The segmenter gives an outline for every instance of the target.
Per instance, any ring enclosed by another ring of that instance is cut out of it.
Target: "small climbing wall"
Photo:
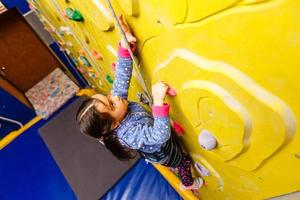
[[[171,114],[172,120],[180,122],[186,133],[181,137],[194,161],[205,179],[206,185],[198,191],[200,199],[263,199],[300,190],[300,138],[298,129],[300,116],[300,85],[298,81],[300,77],[300,1],[296,0],[177,0],[153,0],[149,1],[129,0],[111,0],[115,12],[124,15],[138,40],[138,49],[140,60],[140,72],[135,70],[130,90],[130,100],[138,101],[138,93],[144,92],[143,82],[137,74],[141,73],[148,86],[157,81],[163,80],[170,84],[177,92],[177,96],[167,99],[172,106]],[[105,0],[29,0],[31,7],[37,14],[47,29],[73,61],[92,87],[106,94],[111,88],[114,77],[114,68],[117,56],[117,45],[121,35]],[[217,146],[208,150],[199,145],[205,133],[217,139]],[[160,168],[163,174],[166,169]]]

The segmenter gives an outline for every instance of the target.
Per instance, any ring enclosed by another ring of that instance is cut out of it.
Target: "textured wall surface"
[[[172,106],[171,117],[185,128],[185,135],[181,137],[194,161],[207,168],[211,175],[204,178],[208,185],[199,190],[199,196],[203,199],[258,199],[267,198],[300,190],[300,140],[298,131],[300,112],[299,106],[300,96],[299,72],[300,62],[300,1],[296,0],[179,0],[153,0],[149,1],[129,0],[111,0],[116,13],[124,15],[138,40],[138,49],[140,60],[140,72],[149,87],[153,82],[164,80],[177,90],[177,96],[167,99]],[[46,28],[77,65],[78,69],[88,81],[91,86],[105,93],[109,91],[114,75],[113,64],[116,60],[116,47],[121,35],[105,0],[29,0],[31,7],[37,14]],[[203,131],[208,131],[217,139],[218,147],[209,151],[202,148],[197,140]],[[137,94],[143,91],[142,81],[136,69],[130,91],[130,100],[138,101]],[[84,19],[80,21],[70,20],[65,14],[67,8],[79,11]],[[163,174],[168,174],[167,169],[161,168]]]

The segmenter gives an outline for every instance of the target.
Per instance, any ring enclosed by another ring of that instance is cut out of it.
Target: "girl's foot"
[[[184,190],[198,190],[204,183],[203,179],[199,177],[198,177],[194,179],[194,183],[190,186],[184,186],[181,182],[180,187]]]

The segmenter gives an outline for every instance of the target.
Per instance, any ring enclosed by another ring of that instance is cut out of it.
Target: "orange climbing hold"
[[[81,56],[85,56],[86,53],[85,52],[83,49],[81,49],[78,51]]]
[[[93,49],[91,53],[93,57],[97,60],[103,60],[103,58],[101,54],[95,49]]]

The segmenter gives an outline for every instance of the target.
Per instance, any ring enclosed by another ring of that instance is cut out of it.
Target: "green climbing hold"
[[[106,79],[109,83],[113,84],[114,81],[113,80],[108,74],[106,77]]]
[[[66,14],[67,16],[70,20],[79,21],[83,22],[84,20],[84,19],[80,12],[76,10],[71,9],[73,8],[68,7],[67,9],[66,7]]]

